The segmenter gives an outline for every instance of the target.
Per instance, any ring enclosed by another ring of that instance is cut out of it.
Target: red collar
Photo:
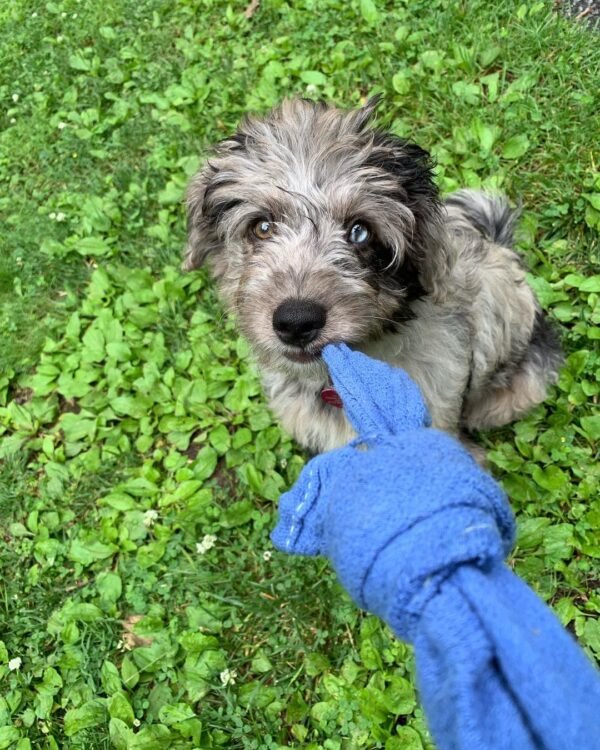
[[[337,408],[342,408],[343,404],[342,400],[336,390],[331,386],[326,386],[321,390],[320,395],[322,401],[329,405],[333,406]]]

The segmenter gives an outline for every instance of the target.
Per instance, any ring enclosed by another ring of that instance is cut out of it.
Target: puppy
[[[354,435],[341,410],[331,403],[327,372],[319,354],[325,344],[340,341],[406,370],[421,387],[436,427],[454,433],[505,425],[544,399],[548,383],[555,381],[561,357],[557,341],[526,279],[523,264],[511,247],[516,216],[504,199],[469,190],[460,191],[441,201],[432,177],[432,163],[427,153],[415,144],[370,126],[377,100],[351,112],[303,100],[286,101],[264,118],[246,118],[236,134],[218,144],[205,167],[192,179],[188,193],[188,240],[183,267],[189,271],[208,261],[226,305],[236,314],[241,330],[253,346],[270,404],[286,429],[305,447],[318,453],[344,444]]]

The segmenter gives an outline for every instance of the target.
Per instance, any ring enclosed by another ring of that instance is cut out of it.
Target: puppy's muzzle
[[[278,337],[283,343],[294,346],[304,346],[315,340],[326,323],[327,315],[326,309],[320,304],[312,300],[300,299],[288,299],[281,303],[274,311],[272,321],[273,327]]]

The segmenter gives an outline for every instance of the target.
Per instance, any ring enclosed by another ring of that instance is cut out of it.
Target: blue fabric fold
[[[405,372],[339,345],[325,347],[323,355],[345,410],[359,437],[348,446],[319,456],[308,462],[294,487],[280,499],[280,521],[271,536],[276,547],[288,553],[327,556],[356,604],[382,617],[398,636],[414,644],[420,696],[434,737],[441,750],[600,750],[600,676],[587,657],[543,602],[503,562],[514,544],[515,524],[508,502],[501,488],[452,437],[429,427],[430,419],[420,391]]]

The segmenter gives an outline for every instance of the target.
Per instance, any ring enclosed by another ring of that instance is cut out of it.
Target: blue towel
[[[419,389],[403,371],[350,350],[344,345],[329,345],[322,353],[347,415],[360,436],[348,446],[313,458],[303,470],[295,486],[280,499],[280,521],[271,536],[276,547],[288,553],[327,556],[354,602],[384,619],[399,637],[414,644],[418,686],[430,728],[440,750],[600,750],[600,674],[550,610],[503,562],[514,544],[515,525],[508,501],[500,487],[451,436],[429,427],[430,419]]]

